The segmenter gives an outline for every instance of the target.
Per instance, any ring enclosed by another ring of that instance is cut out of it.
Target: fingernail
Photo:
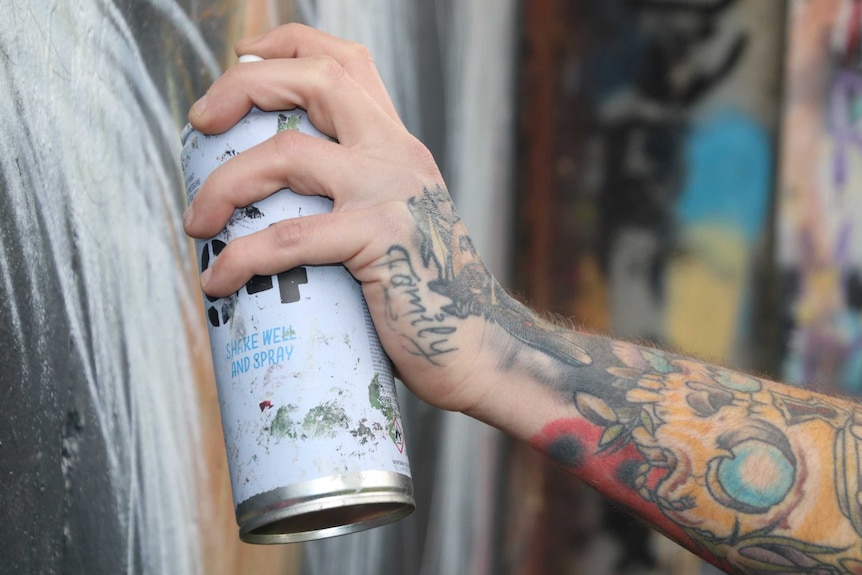
[[[206,109],[207,101],[207,96],[206,94],[198,100],[193,106],[193,112],[197,115],[202,115]]]
[[[210,267],[202,272],[200,276],[200,280],[201,286],[205,288],[209,282],[212,275],[212,271]]]
[[[194,217],[193,205],[189,205],[185,212],[184,211],[183,219],[185,226],[188,227],[192,224]]]

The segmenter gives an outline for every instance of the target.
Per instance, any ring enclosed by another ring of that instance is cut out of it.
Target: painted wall
[[[650,342],[723,363],[778,375],[778,310],[772,262],[774,243],[773,223],[786,5],[782,0],[621,0],[589,1],[532,0],[527,3],[522,117],[521,246],[517,277],[528,300],[591,328],[625,338]],[[540,480],[525,472],[517,481],[528,484],[542,503],[519,517],[535,534],[531,547],[512,560],[524,573],[664,571],[686,573],[700,572],[700,562],[648,533],[616,509],[608,509],[580,484],[549,468]]]
[[[285,554],[239,547],[226,478],[221,438],[194,269],[179,221],[184,207],[178,157],[178,132],[189,104],[219,72],[232,37],[241,33],[241,5],[227,0],[202,6],[197,2],[110,0],[14,0],[5,3],[0,23],[0,207],[4,216],[0,232],[0,487],[1,573],[212,573],[285,570]]]
[[[854,0],[819,0],[815,2],[793,2],[789,24],[789,46],[787,62],[787,106],[785,114],[780,195],[779,245],[778,258],[782,270],[784,326],[783,372],[788,381],[802,385],[815,385],[853,395],[862,394],[862,235],[859,230],[862,213],[862,142],[859,129],[860,107],[862,100],[862,51],[862,2]]]
[[[188,106],[231,60],[232,39],[295,17],[369,44],[403,117],[439,159],[461,210],[491,266],[533,302],[621,336],[646,339],[802,383],[816,382],[852,393],[862,393],[862,247],[853,217],[861,213],[862,146],[857,136],[862,12],[859,0],[555,1],[452,0],[435,2],[303,0],[291,16],[280,1],[243,0],[10,0],[0,21],[0,281],[0,542],[0,573],[121,572],[165,573],[540,572],[590,565],[593,573],[681,558],[652,540],[603,512],[602,505],[518,451],[510,456],[509,491],[501,494],[500,439],[486,428],[407,399],[403,404],[420,508],[414,517],[388,528],[322,543],[284,548],[245,547],[237,541],[194,265],[179,223],[183,206],[177,135]],[[514,148],[509,135],[515,120],[520,121],[525,197],[517,236],[507,232]],[[518,109],[511,107],[516,26],[526,29],[527,66]],[[790,8],[784,129],[779,114],[786,7]],[[522,251],[515,273],[508,274],[509,241]],[[776,166],[781,165],[778,208],[774,203]],[[769,272],[776,256],[782,273],[778,284]]]

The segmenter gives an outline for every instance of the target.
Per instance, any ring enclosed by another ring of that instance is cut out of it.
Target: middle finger
[[[222,133],[235,124],[254,106],[264,110],[283,110],[298,107],[305,109],[311,121],[318,129],[347,146],[374,147],[392,137],[394,132],[403,130],[402,126],[387,115],[338,62],[329,57],[267,60],[234,65],[212,85],[205,97],[205,108],[197,105],[192,108],[189,118],[194,127],[204,133]]]

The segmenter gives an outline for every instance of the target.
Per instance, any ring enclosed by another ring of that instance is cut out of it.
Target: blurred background
[[[367,44],[406,124],[433,152],[478,248],[500,280],[533,306],[573,318],[588,328],[657,344],[799,385],[816,385],[845,394],[862,394],[862,96],[862,0],[77,0],[7,0],[0,12],[0,392],[0,573],[431,574],[451,575],[708,574],[715,570],[604,501],[528,449],[465,417],[432,409],[399,390],[417,498],[417,512],[394,525],[326,541],[277,547],[249,546],[238,541],[193,254],[180,226],[184,198],[178,138],[189,106],[234,60],[234,40],[294,20]]]

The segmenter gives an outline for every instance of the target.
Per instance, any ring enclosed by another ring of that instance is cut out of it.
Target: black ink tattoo
[[[423,302],[421,291],[422,280],[413,267],[409,253],[405,248],[396,245],[391,247],[388,251],[385,265],[390,273],[388,284],[384,286],[387,314],[390,320],[395,322],[401,319],[406,319],[411,329],[410,333],[403,333],[402,337],[406,348],[412,354],[423,357],[434,365],[439,365],[437,357],[457,350],[449,343],[449,337],[456,331],[456,327],[448,322],[445,314],[431,314]]]
[[[426,189],[421,197],[411,199],[408,204],[418,227],[418,246],[423,266],[434,273],[436,279],[428,280],[428,289],[450,301],[439,308],[444,317],[436,318],[439,322],[449,317],[463,320],[472,317],[481,317],[501,327],[510,335],[522,343],[570,366],[590,365],[591,357],[568,337],[569,331],[555,326],[538,318],[528,309],[506,293],[480,259],[470,239],[463,230],[460,219],[446,191],[439,187],[433,190]],[[408,251],[396,246],[407,265],[411,268]],[[454,331],[439,335],[451,335]]]

